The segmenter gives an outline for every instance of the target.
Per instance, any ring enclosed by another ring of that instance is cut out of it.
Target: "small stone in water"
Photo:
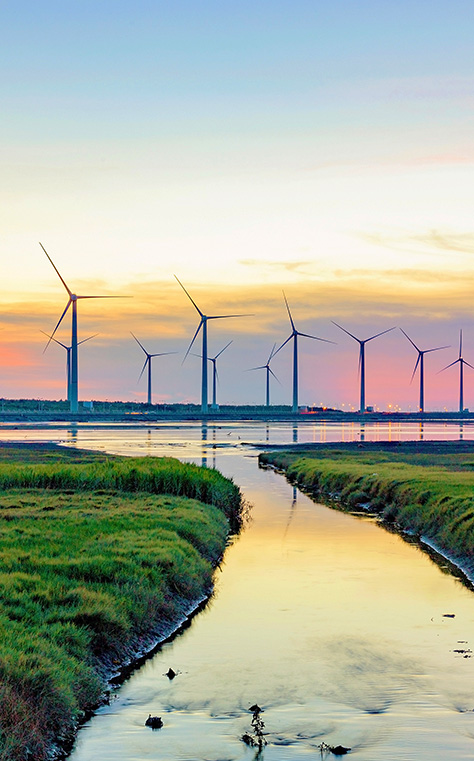
[[[176,672],[170,667],[168,671],[167,673],[166,671],[166,675],[171,681],[177,674],[177,672]]]
[[[145,726],[151,727],[153,729],[157,729],[163,727],[163,722],[161,718],[161,717],[154,716],[152,717],[150,713],[145,723]]]

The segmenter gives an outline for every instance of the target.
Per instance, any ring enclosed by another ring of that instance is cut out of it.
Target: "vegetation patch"
[[[395,446],[371,444],[344,446],[335,445],[318,448],[290,450],[260,454],[260,464],[273,466],[284,471],[289,480],[317,499],[325,501],[342,509],[359,510],[363,508],[377,514],[382,521],[393,524],[399,529],[431,541],[446,555],[460,564],[471,576],[474,572],[474,460],[472,447],[457,446],[456,442],[432,443]]]
[[[240,493],[233,483],[217,472],[179,463],[173,460],[91,457],[85,465],[67,462],[67,456],[52,463],[16,464],[9,455],[3,462],[0,448],[0,760],[50,759],[52,746],[70,737],[82,713],[99,702],[109,674],[130,657],[166,633],[188,606],[210,592],[213,567],[222,555],[231,525],[238,526],[240,513]]]

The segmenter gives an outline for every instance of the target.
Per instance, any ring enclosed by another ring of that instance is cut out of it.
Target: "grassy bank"
[[[284,471],[291,482],[297,484],[312,496],[350,510],[368,509],[378,514],[381,520],[432,542],[445,554],[459,564],[472,576],[474,572],[474,451],[472,444],[459,442],[413,443],[400,445],[376,444],[330,446],[266,453],[260,454],[260,464],[273,466]]]
[[[23,450],[20,465],[12,448],[0,448],[0,760],[46,759],[53,743],[69,737],[83,711],[97,703],[104,689],[107,673],[167,632],[189,605],[209,592],[213,567],[222,554],[229,531],[239,525],[241,495],[236,487],[217,472],[167,459],[143,458],[111,458],[85,453],[85,464],[72,461],[78,457],[58,451]]]

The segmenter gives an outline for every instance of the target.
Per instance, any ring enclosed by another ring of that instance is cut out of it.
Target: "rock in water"
[[[170,667],[168,671],[167,673],[166,671],[166,675],[171,681],[177,674],[177,672],[176,672]]]
[[[153,729],[158,729],[162,727],[163,726],[163,722],[161,718],[162,717],[152,716],[151,715],[150,713],[145,723],[145,726],[147,726]]]

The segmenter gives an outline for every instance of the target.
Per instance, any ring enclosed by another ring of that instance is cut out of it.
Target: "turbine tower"
[[[262,366],[253,367],[248,370],[250,371],[264,369],[266,370],[266,407],[270,407],[270,374],[279,382],[277,377],[270,367],[270,362],[273,357],[275,353],[276,343],[275,343],[270,354],[266,364]]]
[[[293,340],[293,388],[292,411],[294,413],[298,412],[298,337],[300,336],[328,343],[334,344],[334,342],[326,339],[303,333],[297,330],[294,323],[285,293],[283,291],[283,294],[289,317],[292,330],[290,335],[273,354],[274,357],[290,340]]]
[[[217,366],[217,359],[230,345],[233,341],[231,340],[221,351],[217,353],[214,358],[208,357],[208,359],[213,365],[213,371],[212,394],[212,402],[211,409],[216,410],[218,409],[216,398],[216,390],[218,377]]]
[[[365,344],[373,340],[378,337],[395,329],[394,327],[383,331],[363,340],[358,338],[340,325],[334,321],[332,321],[336,326],[342,330],[357,342],[358,342],[360,347],[359,356],[360,391],[360,412],[366,412],[365,389]]]
[[[69,297],[67,304],[52,333],[44,351],[46,351],[58,328],[70,307],[72,306],[72,322],[71,345],[71,360],[70,365],[71,369],[70,396],[70,409],[71,413],[78,413],[78,351],[77,328],[77,302],[81,299],[112,298],[120,298],[117,296],[81,296],[76,294],[71,291],[62,277],[54,263],[42,244],[40,245],[53,267],[65,288]]]
[[[238,317],[251,316],[244,314],[221,315],[213,316],[205,315],[199,308],[175,274],[175,278],[199,314],[201,319],[191,342],[186,352],[183,362],[185,361],[202,327],[202,351],[200,356],[202,357],[201,397],[201,412],[207,414],[209,409],[208,402],[208,351],[207,347],[208,343],[207,324],[208,320],[213,320]]]
[[[400,328],[401,331],[413,346],[418,353],[417,361],[416,361],[410,382],[412,382],[419,365],[420,371],[419,375],[420,379],[419,402],[419,412],[424,413],[424,355],[431,352],[448,348],[450,346],[446,346],[431,348],[427,350],[420,350],[418,347],[402,328]]]
[[[163,356],[172,354],[176,354],[178,352],[166,352],[151,354],[147,351],[136,336],[132,332],[130,333],[146,355],[146,359],[138,379],[139,381],[148,365],[147,381],[148,379],[147,388],[147,404],[152,406],[152,363],[151,361],[153,357]]]
[[[464,410],[464,365],[466,365],[472,369],[474,369],[473,365],[472,365],[462,358],[462,330],[461,328],[460,333],[459,355],[458,359],[453,362],[445,367],[438,372],[442,372],[450,367],[455,365],[459,363],[460,378],[459,395],[459,413],[462,414]]]
[[[67,387],[67,401],[70,402],[71,400],[71,356],[72,346],[68,346],[64,344],[57,339],[51,336],[44,331],[39,331],[48,338],[64,348],[67,353],[66,365]],[[78,342],[78,346],[90,340],[99,334],[95,334],[83,340]]]

